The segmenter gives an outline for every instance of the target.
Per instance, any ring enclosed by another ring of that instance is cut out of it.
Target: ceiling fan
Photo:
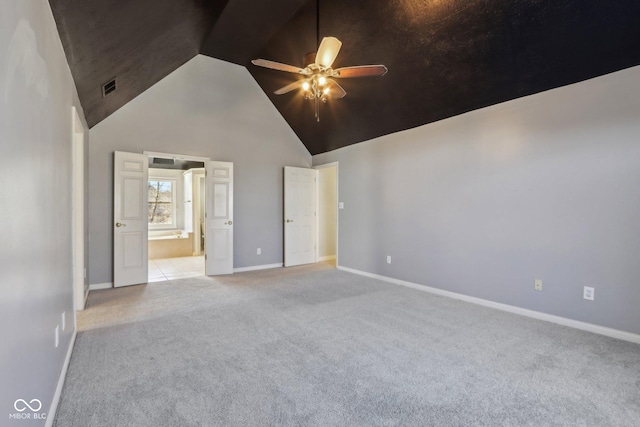
[[[340,99],[346,95],[346,91],[333,78],[350,78],[374,76],[384,76],[388,70],[384,65],[372,65],[352,66],[333,69],[332,66],[343,43],[335,37],[324,37],[317,51],[305,55],[303,68],[263,59],[256,59],[251,61],[254,65],[276,70],[299,74],[305,77],[274,91],[277,96],[298,89],[302,89],[304,98],[315,101],[315,117],[319,123],[319,101],[326,102],[330,98]]]

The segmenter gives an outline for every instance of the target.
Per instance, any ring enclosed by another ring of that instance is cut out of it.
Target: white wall
[[[284,166],[311,167],[311,156],[245,68],[204,56],[200,54],[90,130],[91,142],[89,150],[90,284],[112,283],[113,173],[113,150],[136,152],[150,151],[208,157],[213,160],[234,161],[234,259],[235,268],[278,263],[282,262],[282,171]],[[262,255],[255,255],[258,247],[262,248]]]
[[[318,176],[319,226],[319,257],[324,258],[336,257],[336,253],[337,197],[336,167],[322,168],[318,170]]]
[[[3,1],[0,17],[0,156],[7,161],[0,171],[0,222],[3,226],[0,248],[0,327],[2,339],[0,350],[0,424],[10,423],[9,414],[16,412],[13,406],[16,399],[39,399],[42,403],[41,412],[48,412],[70,343],[74,326],[72,272],[72,134],[71,107],[76,105],[83,118],[76,92],[48,2],[44,0]],[[54,328],[61,324],[63,311],[66,315],[67,329],[61,333],[59,348],[54,348]],[[26,421],[15,421],[16,425],[43,425],[43,421]]]
[[[339,263],[346,267],[626,331],[640,334],[640,261],[640,196],[640,66],[587,81],[501,104],[313,157],[316,164],[340,161],[339,195],[346,207],[339,211]],[[594,303],[581,298],[584,285],[596,287]],[[543,279],[543,292],[533,291],[535,278]],[[386,255],[392,255],[392,264],[386,264]]]

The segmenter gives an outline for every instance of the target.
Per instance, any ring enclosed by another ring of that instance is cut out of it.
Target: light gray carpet
[[[56,419],[56,426],[373,426],[554,426],[640,426],[640,346],[629,343],[461,302],[315,265],[238,274],[230,277],[185,279],[121,289],[92,292],[84,318],[86,330],[78,334]]]

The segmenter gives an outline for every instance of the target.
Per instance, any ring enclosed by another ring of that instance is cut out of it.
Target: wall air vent
[[[103,97],[105,97],[116,90],[116,78],[114,78],[102,85],[102,93]]]
[[[175,159],[169,158],[165,158],[153,157],[152,164],[155,165],[174,165],[175,163]]]

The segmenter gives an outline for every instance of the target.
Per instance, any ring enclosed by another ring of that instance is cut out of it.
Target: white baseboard
[[[234,268],[234,273],[253,271],[260,270],[276,268],[284,267],[282,263],[277,263],[275,264],[260,265],[247,267],[239,268]]]
[[[457,293],[443,290],[423,285],[375,274],[337,265],[337,269],[371,278],[372,278],[430,293],[455,299],[524,316],[582,330],[635,343],[640,344],[640,335],[571,319],[531,310],[505,304]]]
[[[78,330],[74,329],[69,345],[63,366],[58,381],[54,395],[48,412],[46,420],[45,427],[52,427],[55,417],[62,390],[64,384],[74,345],[76,337],[77,331]]]
[[[334,260],[336,259],[336,255],[331,255],[333,256],[329,256],[319,257],[318,260],[320,262],[325,261]]]
[[[113,287],[113,283],[111,282],[106,282],[108,283],[93,284],[89,285],[89,291],[105,289],[108,289]]]

